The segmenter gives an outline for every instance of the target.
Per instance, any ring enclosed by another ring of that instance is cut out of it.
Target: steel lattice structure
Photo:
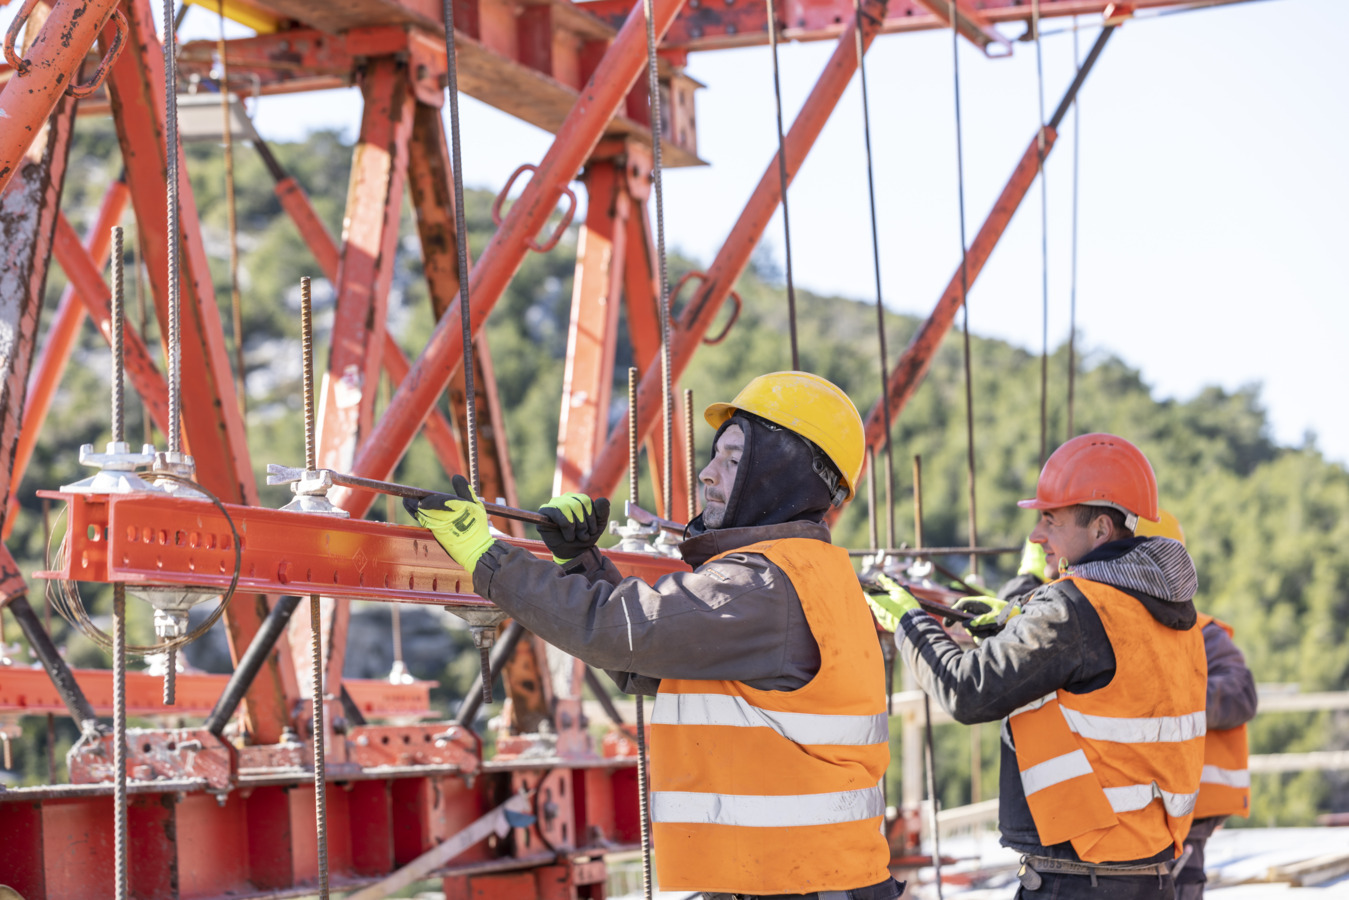
[[[12,528],[13,499],[85,316],[110,337],[112,295],[102,276],[112,226],[131,207],[162,332],[167,334],[169,247],[179,247],[184,441],[197,462],[197,478],[224,506],[162,494],[52,494],[70,505],[71,535],[59,579],[223,590],[239,557],[239,591],[224,616],[234,662],[253,677],[183,676],[175,715],[209,718],[203,727],[133,731],[129,746],[130,896],[149,898],[290,896],[316,884],[314,797],[303,703],[311,651],[285,632],[296,595],[323,594],[324,683],[341,685],[351,598],[483,609],[463,571],[431,548],[422,530],[364,521],[373,494],[335,487],[328,495],[349,520],[261,509],[230,362],[182,148],[168,149],[164,53],[149,0],[25,0],[5,43],[7,65],[0,67],[1,325],[14,338],[0,349],[0,523]],[[544,158],[516,172],[528,181],[468,273],[459,269],[449,146],[441,118],[447,62],[440,0],[223,0],[225,14],[258,32],[226,43],[229,71],[256,78],[263,95],[360,85],[363,109],[341,239],[326,232],[303,190],[258,141],[279,198],[337,296],[317,450],[319,467],[386,480],[416,435],[425,434],[447,471],[465,471],[466,397],[456,387],[466,354],[458,326],[460,280],[469,280],[476,402],[484,425],[480,459],[484,496],[516,499],[484,324],[528,252],[549,248],[565,227],[547,224],[577,176],[590,200],[580,234],[558,440],[557,488],[612,494],[629,466],[628,435],[608,426],[621,307],[641,377],[634,416],[656,474],[665,470],[661,442],[648,439],[662,417],[658,270],[649,203],[652,168],[643,4],[619,0],[454,0],[459,84],[464,92],[556,135]],[[603,897],[606,853],[637,842],[637,785],[630,732],[617,727],[597,753],[580,706],[586,667],[527,635],[498,653],[511,701],[493,760],[466,723],[399,724],[428,710],[427,686],[350,683],[325,699],[329,868],[335,886],[348,889],[385,879],[524,790],[529,808],[493,820],[499,835],[435,864],[450,897]],[[0,792],[0,875],[29,899],[108,897],[113,872],[111,737],[91,731],[71,758],[72,784]],[[1027,26],[1033,8],[1023,0],[865,0],[859,19],[850,0],[789,0],[778,5],[782,39],[835,41],[834,51],[784,138],[786,182],[797,173],[877,35],[952,27],[991,57],[1012,53],[1008,30]],[[766,8],[750,1],[657,0],[664,165],[699,165],[694,81],[683,72],[690,53],[766,42]],[[1051,121],[1032,140],[969,248],[968,259],[892,369],[885,400],[893,418],[915,391],[964,298],[1035,178],[1093,55]],[[48,670],[3,680],[0,712],[70,711],[80,722],[109,712],[107,672],[70,673],[26,601],[28,587],[7,551],[0,547],[0,607],[10,606]],[[704,342],[783,196],[776,155],[672,327],[670,361],[676,381]],[[78,115],[112,115],[124,167],[83,241],[60,211],[65,167]],[[408,360],[386,330],[385,317],[405,195],[410,196],[437,324],[417,358]],[[162,431],[169,427],[169,386],[154,350],[128,327],[124,361],[131,384]],[[1039,17],[1102,16],[1113,27],[1138,10],[1192,6],[1180,0],[1041,0]],[[43,292],[53,258],[70,280],[41,347],[36,343]],[[209,76],[216,44],[183,43],[176,58],[181,79]],[[136,716],[168,713],[146,674],[129,677],[127,706]],[[653,580],[683,564],[642,554],[614,554],[625,573]],[[178,153],[181,234],[166,233],[168,152]],[[689,460],[671,459],[670,517],[689,507]],[[240,740],[222,739],[230,691],[242,698]],[[866,421],[870,447],[885,439],[881,406]],[[381,375],[397,386],[390,404],[374,415]],[[103,60],[86,82],[69,90],[87,57]],[[674,446],[683,447],[685,422],[676,417]],[[910,848],[901,818],[895,852]],[[496,523],[522,541],[518,523]],[[448,390],[450,416],[436,409]]]

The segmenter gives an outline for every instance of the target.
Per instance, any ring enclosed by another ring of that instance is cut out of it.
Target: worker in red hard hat
[[[1067,441],[1046,460],[1034,498],[1019,503],[1041,515],[1031,536],[1060,577],[1034,591],[1000,629],[967,651],[955,643],[929,614],[910,610],[899,619],[898,649],[922,685],[957,721],[968,724],[1003,720],[999,823],[1003,844],[1023,853],[1018,898],[1173,898],[1172,870],[1191,824],[1204,763],[1206,659],[1192,598],[1198,584],[1194,567],[1183,545],[1171,539],[1136,537],[1137,521],[1158,519],[1156,479],[1149,461],[1132,443],[1111,434],[1089,434]]]
[[[1185,842],[1184,864],[1176,879],[1178,900],[1202,900],[1206,882],[1205,849],[1207,840],[1230,815],[1249,817],[1250,805],[1247,724],[1257,713],[1258,699],[1254,677],[1240,650],[1233,641],[1234,628],[1210,615],[1200,612],[1197,621],[1204,640],[1207,669],[1206,725],[1204,768],[1192,825]],[[1168,538],[1185,543],[1184,531],[1176,517],[1162,508],[1158,523],[1140,521],[1137,533],[1141,536]]]
[[[797,900],[895,900],[904,889],[889,873],[881,782],[889,762],[888,723],[882,657],[870,614],[846,550],[831,545],[825,514],[853,496],[864,458],[864,427],[854,404],[838,386],[808,372],[780,372],[757,377],[730,402],[709,405],[703,416],[717,430],[709,464],[700,473],[706,506],[689,525],[679,552],[692,567],[650,583],[625,577],[595,548],[608,514],[609,501],[573,493],[552,499],[541,511],[554,524],[538,529],[554,561],[492,537],[484,510],[461,475],[453,478],[455,493],[421,499],[409,509],[473,579],[474,588],[538,636],[608,673],[625,693],[657,695],[651,719],[650,815],[659,888],[742,898],[793,896]]]

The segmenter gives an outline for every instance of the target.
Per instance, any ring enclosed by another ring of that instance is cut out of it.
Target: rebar
[[[785,273],[788,303],[791,361],[792,370],[800,370],[796,308],[791,249],[791,239],[788,202],[788,181],[778,55],[778,24],[773,0],[767,0],[768,32],[772,63],[775,98],[778,147],[777,157],[784,233],[784,245]]]
[[[932,721],[930,696],[924,693],[925,742],[925,753],[927,764],[927,787],[930,804],[930,825],[932,836],[934,881],[936,886],[938,900],[943,899],[943,881],[941,871],[941,858],[938,813],[939,805],[935,767],[935,746]]]
[[[1040,184],[1041,206],[1042,298],[1042,346],[1040,380],[1040,452],[1039,461],[1042,466],[1047,456],[1048,432],[1048,408],[1047,404],[1049,349],[1048,327],[1049,309],[1048,218],[1047,179],[1044,165],[1046,154],[1044,83],[1040,26],[1040,0],[1032,0],[1031,27],[1035,43],[1039,121],[1037,136],[1037,172]]]
[[[113,667],[114,745],[113,749],[114,787],[115,900],[127,900],[129,895],[128,876],[128,819],[126,750],[127,750],[126,652],[125,585],[117,582],[113,586]]]
[[[319,594],[310,594],[311,641],[312,703],[313,760],[316,809],[319,898],[329,900],[325,758],[324,747],[324,703],[321,604]]]
[[[454,22],[453,0],[443,0],[442,5],[447,56],[447,84],[450,114],[451,138],[451,170],[453,184],[457,261],[458,265],[466,412],[465,429],[469,470],[469,480],[475,493],[481,493],[479,469],[474,361],[475,357],[473,351],[469,285],[470,281],[467,251],[468,237],[464,207],[457,71],[456,33]],[[655,150],[659,161],[659,145]]]
[[[629,500],[635,507],[639,502],[638,446],[637,399],[638,371],[636,367],[629,367],[628,374],[628,434],[629,456]]]
[[[867,450],[868,493],[868,508],[869,546],[874,552],[879,546],[877,511],[877,474],[875,466],[875,456],[874,449],[868,445]]]
[[[176,680],[177,648],[171,646],[165,650],[165,661],[166,667],[163,679],[163,692],[162,697],[164,706],[175,706],[176,698]]]
[[[1073,153],[1070,284],[1070,324],[1068,350],[1067,416],[1065,440],[1075,437],[1074,425],[1076,325],[1078,266],[1079,167],[1080,155],[1080,110],[1078,100],[1074,97],[1072,108],[1073,112]],[[1073,21],[1073,55],[1076,70],[1080,73],[1081,67],[1079,52],[1079,35],[1076,15]]]
[[[305,466],[307,471],[314,471],[317,467],[315,395],[311,280],[308,275],[300,278],[301,294],[302,382],[304,417]]]
[[[179,140],[177,114],[176,25],[174,14],[174,0],[164,0],[162,5],[165,35],[163,44],[166,103],[165,111],[167,182],[167,208],[166,212],[168,301],[168,371],[169,433],[167,437],[168,450],[172,455],[181,452],[181,374],[180,369],[181,345],[179,256],[181,239],[179,231]]]
[[[922,469],[921,454],[916,454],[913,459],[914,501],[914,514],[915,548],[923,548],[923,507],[922,484]]]
[[[125,437],[124,416],[124,283],[123,260],[123,230],[121,226],[113,226],[111,230],[111,325],[112,359],[111,377],[112,401],[111,429],[113,442],[123,442]]]
[[[645,732],[644,695],[638,693],[635,698],[635,720],[638,761],[640,838],[642,846],[642,871],[644,900],[652,900],[652,874],[648,771]]]
[[[697,487],[698,481],[695,455],[696,451],[694,433],[694,426],[693,391],[685,388],[684,395],[685,423],[685,454],[687,462],[688,477],[687,520],[691,522],[697,515]]]

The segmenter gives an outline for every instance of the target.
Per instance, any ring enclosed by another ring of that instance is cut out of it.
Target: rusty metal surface
[[[162,730],[128,729],[127,776],[129,781],[149,782],[158,779],[187,780],[200,779],[208,789],[223,790],[229,787],[235,767],[234,748],[202,729],[182,729]],[[71,750],[67,758],[71,781],[74,785],[111,782],[114,774],[113,757],[114,737],[105,733],[96,742],[83,741]]]
[[[13,478],[27,386],[50,261],[54,233],[74,122],[76,101],[61,96],[59,89],[38,121],[26,123],[15,109],[0,130],[0,134],[26,134],[22,148],[0,167],[7,168],[9,178],[0,176],[0,531],[8,518],[11,493],[17,488]],[[50,50],[55,33],[68,26],[57,16],[39,34],[40,45],[33,47],[33,79],[44,69],[37,63],[39,46]],[[28,90],[17,76],[9,81],[0,100],[2,113],[11,91]],[[34,28],[42,21],[36,13],[29,21]],[[64,14],[69,17],[73,4],[64,4]],[[42,123],[54,106],[56,110],[47,124]]]

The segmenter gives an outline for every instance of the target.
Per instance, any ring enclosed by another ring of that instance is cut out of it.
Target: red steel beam
[[[471,578],[421,528],[261,508],[225,505],[228,518],[213,504],[161,494],[75,495],[44,491],[40,495],[68,503],[70,526],[65,569],[36,576],[108,583],[125,582],[134,595],[134,586],[170,584],[224,590],[234,574],[236,549],[230,524],[245,538],[240,553],[239,590],[271,594],[323,594],[338,598],[489,609],[491,604],[472,592]],[[681,562],[645,554],[608,553],[620,572],[649,582],[688,567]],[[503,539],[547,560],[552,556],[542,542]]]
[[[29,380],[23,411],[23,421],[12,469],[12,483],[17,486],[21,484],[63,372],[75,345],[86,312],[73,284],[68,284],[62,294],[36,363],[36,368]],[[111,229],[120,219],[129,199],[129,192],[124,181],[119,179],[112,184],[106,193],[86,238],[85,246],[92,261],[99,267],[106,263],[111,242]],[[18,505],[16,496],[11,495],[10,506],[0,537],[7,540],[12,532]]]
[[[126,676],[127,713],[132,716],[205,717],[210,713],[229,679],[229,675],[186,672],[177,675],[175,704],[171,707],[163,705],[163,677],[147,672],[128,672]],[[408,716],[427,717],[432,715],[429,698],[430,682],[421,681],[410,684],[392,684],[386,681],[347,679],[342,683],[358,707],[373,717]],[[4,679],[0,683],[0,715],[66,714],[67,708],[44,670],[14,667],[6,670]],[[107,669],[73,670],[77,681],[99,716],[111,716],[113,712],[112,671]]]
[[[680,315],[671,337],[671,375],[677,382],[746,265],[782,198],[777,155],[774,155],[703,282]],[[848,23],[821,75],[785,137],[787,179],[790,184],[839,101],[858,66],[854,19],[849,15]],[[612,433],[581,489],[595,497],[612,494],[624,475],[629,460],[627,434]],[[658,360],[646,367],[638,389],[637,418],[639,435],[646,437],[662,414],[662,373]],[[864,53],[874,39],[882,5],[870,2],[863,7],[862,45]]]
[[[645,55],[645,17],[638,2],[595,70],[528,184],[494,235],[470,276],[471,331],[478,332],[523,260],[531,244],[550,218],[563,189],[588,157],[642,69]],[[352,472],[365,477],[388,478],[422,421],[465,357],[457,302],[438,323],[426,347],[380,421],[358,453]],[[654,0],[654,28],[658,38],[668,27],[684,0]],[[355,497],[338,500],[354,514],[366,510],[372,499]]]
[[[65,0],[55,3],[46,18],[36,13],[30,16],[20,63],[0,90],[0,117],[5,120],[0,130],[0,192],[24,165],[30,149],[43,135],[43,126],[65,96],[86,56],[117,7],[117,0]]]
[[[108,74],[107,85],[137,221],[141,250],[148,268],[162,335],[167,335],[167,248],[176,240],[181,252],[181,372],[183,424],[187,444],[197,462],[197,478],[225,502],[257,503],[258,495],[225,340],[183,152],[178,148],[180,235],[166,234],[167,164],[164,116],[166,105],[162,48],[148,0],[127,0],[123,7],[130,27],[129,45]],[[277,742],[289,722],[290,700],[286,687],[295,684],[284,639],[277,655],[272,656],[246,696],[243,714],[252,740],[263,743]],[[239,596],[224,616],[232,656],[236,662],[251,642],[267,612],[269,603],[263,596]]]
[[[0,190],[0,330],[5,336],[0,342],[0,532],[7,523],[10,498],[18,483],[14,476],[17,446],[22,428],[25,394],[33,357],[60,200],[74,126],[76,101],[57,92],[51,102],[57,109],[49,124],[16,122],[0,125],[0,135],[33,129],[23,147],[8,164],[11,177],[0,182],[6,185]],[[49,52],[53,32],[62,27],[62,17],[54,17],[37,36]],[[35,26],[41,21],[36,15],[29,22]],[[33,63],[32,72],[43,72]]]
[[[1013,51],[1012,42],[996,30],[980,10],[974,9],[967,0],[919,0],[919,4],[940,19],[947,28],[951,23],[951,8],[954,3],[956,17],[960,34],[973,43],[990,56],[1010,56]],[[1003,51],[994,55],[989,49],[994,45],[1001,47]]]
[[[388,56],[371,62],[362,86],[364,105],[360,135],[354,153],[338,276],[332,343],[319,411],[318,461],[321,466],[348,471],[357,447],[371,427],[379,380],[388,292],[392,282],[415,99],[408,83],[406,63]]]
[[[628,156],[623,151],[609,157],[591,161],[581,179],[587,191],[587,218],[579,233],[559,426],[554,494],[576,491],[607,434],[621,300],[627,251],[628,223],[633,201],[627,187]]]

